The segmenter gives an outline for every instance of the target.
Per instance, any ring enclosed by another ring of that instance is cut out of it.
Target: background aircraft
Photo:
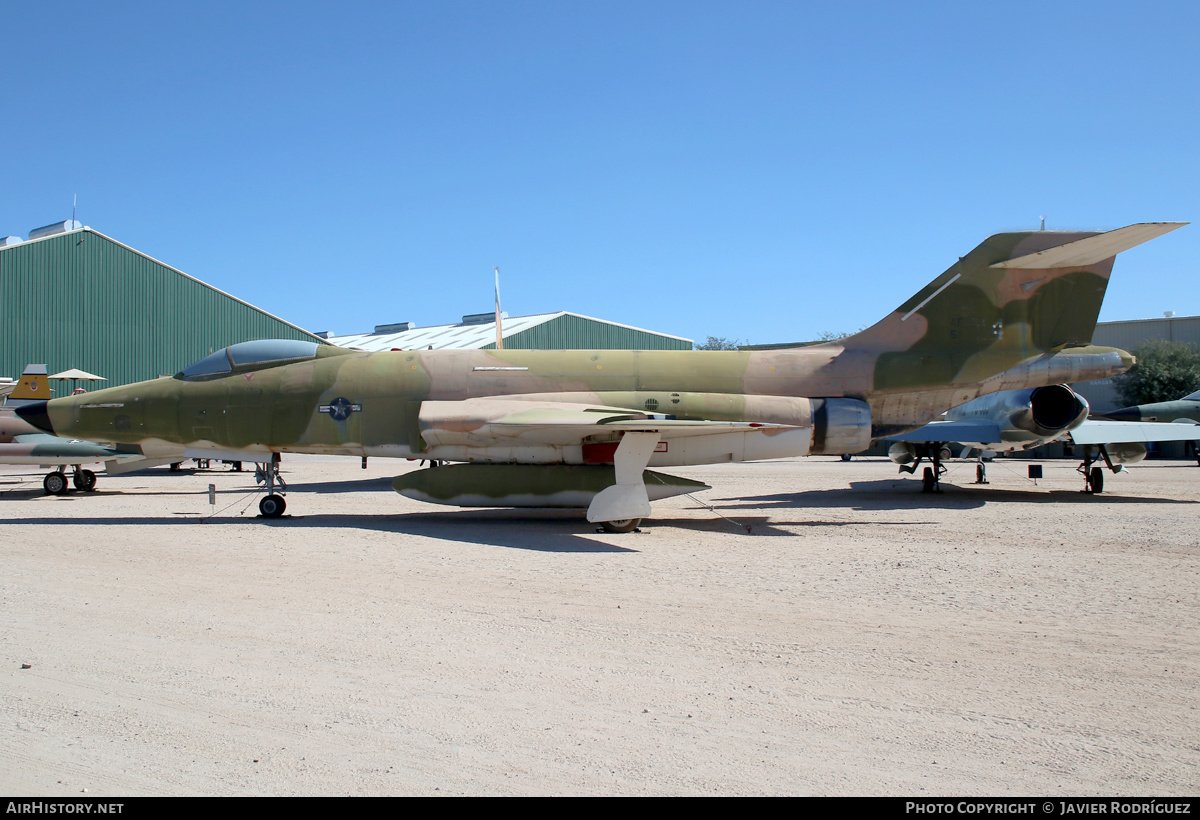
[[[1185,422],[1200,423],[1200,391],[1196,391],[1178,400],[1129,406],[1104,414],[1105,418],[1120,421],[1166,422]],[[1192,443],[1192,452],[1200,466],[1200,439]]]
[[[1115,474],[1125,465],[1141,461],[1147,454],[1146,443],[1200,439],[1200,426],[1193,424],[1173,424],[1088,419],[1089,406],[1085,399],[1063,384],[1030,389],[1000,392],[979,398],[948,411],[944,419],[932,422],[917,430],[885,438],[893,443],[888,455],[904,472],[914,473],[924,458],[930,462],[923,472],[923,492],[934,492],[945,469],[942,461],[952,457],[952,446],[956,445],[981,452],[977,468],[977,483],[986,483],[986,469],[982,452],[1007,452],[1033,449],[1054,441],[1066,440],[1083,447],[1083,461],[1079,469],[1085,478],[1085,492],[1101,493],[1103,489],[1103,471],[1093,463],[1101,459]]]
[[[1105,414],[1105,418],[1123,421],[1164,422],[1187,421],[1200,424],[1200,390],[1177,400],[1124,407]]]
[[[769,351],[443,350],[366,353],[295,341],[247,342],[216,352],[169,378],[154,380],[20,408],[19,414],[44,430],[139,447],[145,456],[183,445],[186,456],[256,461],[268,482],[259,510],[266,516],[282,515],[286,502],[276,491],[279,453],[298,452],[401,457],[465,463],[431,476],[418,471],[398,477],[393,488],[460,505],[543,505],[563,500],[554,487],[571,487],[575,504],[587,504],[587,519],[615,530],[630,530],[651,510],[645,468],[863,451],[873,439],[919,427],[949,408],[989,392],[1116,375],[1132,363],[1121,351],[1075,355],[1067,347],[1086,344],[1092,335],[1116,253],[1180,227],[1178,223],[1144,223],[1104,233],[1036,231],[992,235],[878,323],[844,340],[797,349]]]
[[[47,366],[43,364],[29,364],[0,407],[0,464],[50,466],[58,466],[43,478],[43,487],[46,493],[55,495],[65,493],[73,482],[76,489],[89,492],[95,489],[97,478],[94,472],[82,465],[107,462],[107,472],[114,474],[152,466],[139,454],[76,439],[69,439],[49,434],[33,426],[16,415],[17,408],[33,403],[41,405],[50,394]],[[69,481],[66,473],[66,467],[73,467],[73,475]]]

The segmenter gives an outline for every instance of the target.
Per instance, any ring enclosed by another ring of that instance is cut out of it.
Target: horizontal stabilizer
[[[1139,223],[1081,239],[1056,247],[992,264],[991,268],[1014,268],[1023,270],[1080,267],[1091,265],[1112,257],[1122,252],[1187,224],[1183,222],[1162,222],[1158,223]]]
[[[1089,419],[1070,432],[1073,443],[1082,444],[1151,443],[1156,442],[1200,440],[1200,425],[1187,423],[1143,422],[1126,422]]]
[[[963,420],[961,421],[935,421],[915,430],[885,438],[886,441],[901,441],[921,443],[976,443],[985,444],[1002,442],[999,427],[995,422],[986,420]]]

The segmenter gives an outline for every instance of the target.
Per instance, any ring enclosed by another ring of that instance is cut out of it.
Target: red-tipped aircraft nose
[[[48,433],[54,434],[54,430],[47,412],[47,401],[37,401],[14,408],[17,416],[34,426]]]

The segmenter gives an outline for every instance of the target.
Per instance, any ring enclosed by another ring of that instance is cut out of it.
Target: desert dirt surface
[[[995,460],[986,486],[974,486],[974,464],[956,462],[936,496],[884,459],[816,458],[671,470],[714,486],[697,496],[721,515],[685,496],[660,502],[637,534],[600,534],[575,510],[460,510],[407,500],[390,490],[390,478],[417,465],[400,461],[284,456],[288,518],[259,519],[253,474],[220,470],[99,477],[97,492],[45,497],[39,468],[0,467],[0,794],[38,796],[225,795],[1190,795],[1200,783],[1200,472],[1194,462],[1146,462],[1107,480],[1103,496],[1085,495],[1073,461],[1048,461],[1036,485],[1025,477],[1027,461]]]

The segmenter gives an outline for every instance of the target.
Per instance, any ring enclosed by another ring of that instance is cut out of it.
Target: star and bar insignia
[[[337,397],[328,404],[323,404],[318,407],[319,412],[327,413],[336,421],[345,421],[354,412],[360,412],[362,409],[362,404],[354,403],[343,397]]]

